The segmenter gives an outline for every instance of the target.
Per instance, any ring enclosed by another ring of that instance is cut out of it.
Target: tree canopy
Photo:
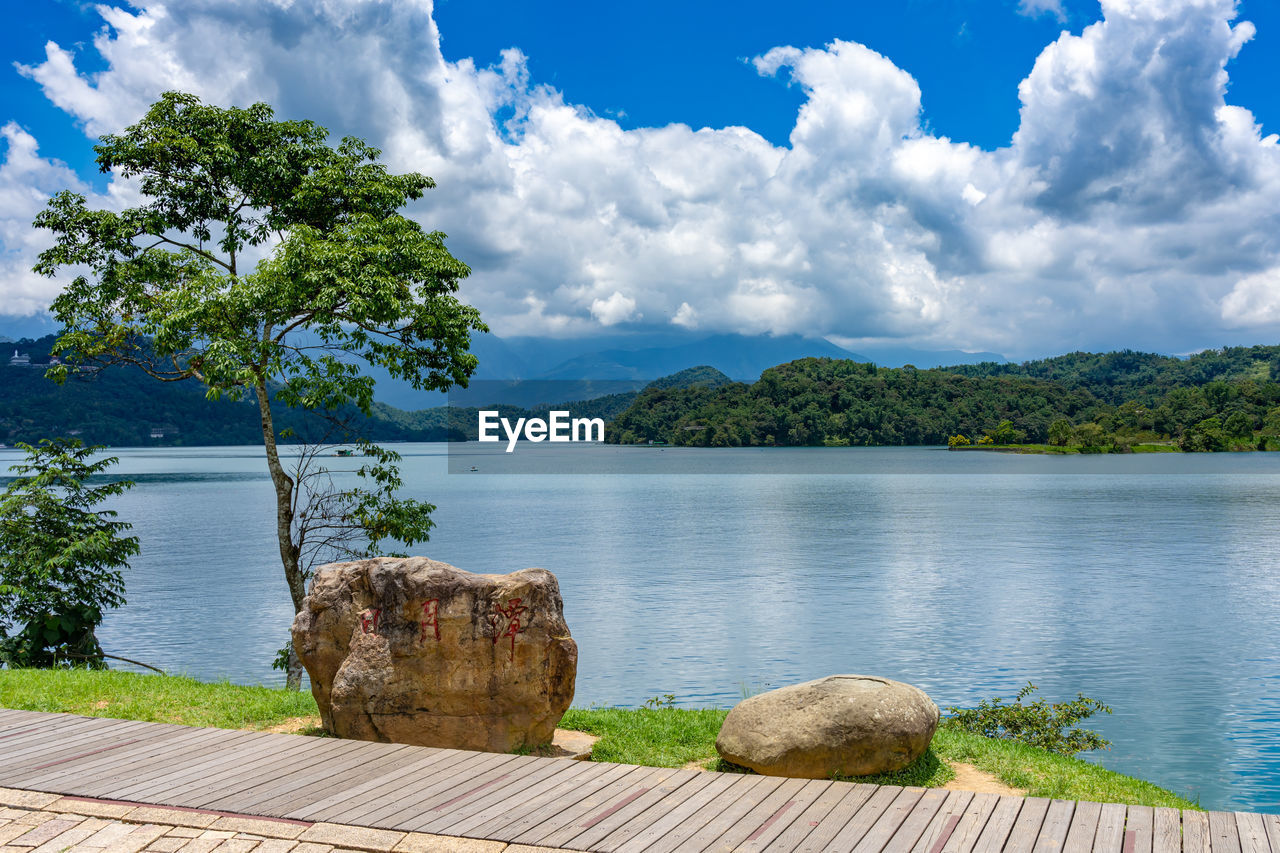
[[[66,268],[88,271],[73,278],[51,308],[63,331],[53,349],[70,363],[51,367],[48,375],[61,382],[74,367],[128,363],[165,382],[195,378],[206,386],[209,398],[256,396],[261,431],[275,492],[280,553],[295,610],[305,596],[307,537],[317,531],[307,500],[323,501],[326,537],[338,523],[358,526],[365,535],[363,553],[376,553],[380,540],[412,544],[427,537],[431,505],[396,498],[398,456],[361,439],[359,426],[333,439],[362,441],[366,487],[339,491],[326,485],[319,494],[299,484],[315,484],[314,469],[289,471],[280,459],[273,404],[334,414],[353,407],[367,417],[372,410],[374,381],[365,367],[374,366],[427,391],[466,383],[477,364],[469,350],[471,332],[486,330],[477,311],[455,296],[470,268],[448,253],[442,232],[428,232],[400,211],[435,183],[418,173],[393,174],[379,161],[380,151],[350,136],[331,147],[326,129],[308,120],[277,120],[267,104],[227,108],[204,104],[193,95],[169,91],[135,124],[95,145],[99,168],[136,181],[144,202],[122,211],[90,209],[82,195],[67,191],[55,195],[34,222],[55,237],[34,268],[47,276]],[[352,538],[338,535],[329,541],[351,544]]]

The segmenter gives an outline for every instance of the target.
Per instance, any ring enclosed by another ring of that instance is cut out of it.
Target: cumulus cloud
[[[283,116],[309,118],[382,147],[392,168],[430,173],[440,185],[411,214],[450,234],[449,246],[476,271],[463,291],[499,334],[581,335],[621,323],[659,324],[707,331],[792,332],[1032,354],[1078,348],[1141,346],[1180,350],[1221,342],[1213,336],[1245,325],[1261,334],[1280,333],[1280,310],[1266,307],[1264,278],[1280,265],[1280,149],[1244,107],[1226,103],[1226,64],[1254,35],[1231,0],[1102,0],[1102,20],[1048,44],[1020,86],[1021,123],[1009,146],[990,153],[922,127],[920,86],[888,58],[854,42],[835,41],[822,48],[778,47],[753,60],[759,74],[784,78],[805,95],[786,146],[775,146],[745,127],[624,129],[532,79],[524,55],[512,47],[491,67],[444,60],[429,0],[331,0],[306,5],[278,0],[190,0],[181,4],[135,3],[136,12],[100,6],[105,25],[93,42],[107,69],[88,76],[59,44],[47,45],[45,61],[22,70],[93,136],[125,127],[164,89],[183,88],[221,105],[266,100]],[[34,310],[52,291],[20,272],[39,240],[21,227],[52,189],[76,182],[66,169],[39,159],[28,135],[0,167],[0,191],[21,194],[26,207],[4,208],[3,310]],[[1059,13],[1049,0],[1023,0],[1025,13]]]

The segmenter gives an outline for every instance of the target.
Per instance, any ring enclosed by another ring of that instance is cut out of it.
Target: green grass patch
[[[728,711],[717,709],[692,710],[671,708],[651,709],[596,708],[590,709],[573,708],[568,711],[560,723],[561,728],[583,731],[601,737],[592,751],[593,760],[661,767],[681,767],[692,762],[706,762],[717,757],[713,744]]]
[[[262,729],[285,725],[304,734],[320,734],[317,708],[310,693],[218,683],[206,683],[183,677],[77,670],[0,670],[0,707],[232,729]],[[943,724],[925,755],[900,772],[855,779],[860,782],[939,787],[955,776],[948,762],[963,761],[994,775],[1004,783],[1034,796],[1196,809],[1196,804],[1150,783],[1103,769],[1093,764],[1005,740],[988,739]],[[661,767],[680,767],[695,764],[717,771],[750,772],[719,760],[713,744],[728,711],[717,709],[695,710],[665,707],[632,709],[616,708],[570,709],[560,727],[592,733],[600,738],[593,750],[593,760]]]
[[[1198,804],[1151,783],[1111,771],[1076,758],[1056,754],[1008,740],[990,739],[943,724],[935,735],[932,746],[944,759],[966,762],[994,775],[1007,785],[1026,790],[1030,796],[1085,800],[1190,809],[1199,809]]]
[[[318,709],[310,693],[223,683],[207,683],[184,677],[136,674],[116,671],[60,670],[0,670],[0,707],[34,711],[74,713],[80,715],[232,729],[251,728],[259,729],[284,724],[299,717],[318,717]],[[319,733],[318,728],[313,725],[304,733]]]

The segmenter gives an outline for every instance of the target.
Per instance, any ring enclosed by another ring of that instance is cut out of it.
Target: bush
[[[1051,704],[1042,698],[1025,705],[1021,701],[1038,689],[1029,681],[1012,703],[1006,705],[1000,697],[982,701],[974,710],[951,707],[944,709],[951,715],[948,724],[984,737],[1008,739],[1040,748],[1047,751],[1070,756],[1083,751],[1109,748],[1110,742],[1091,730],[1070,727],[1100,711],[1110,714],[1113,709],[1080,693],[1076,700]]]

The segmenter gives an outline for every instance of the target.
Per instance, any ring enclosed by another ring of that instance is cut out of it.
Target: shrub
[[[1082,751],[1108,748],[1110,743],[1094,731],[1070,727],[1100,711],[1110,714],[1113,710],[1101,702],[1078,694],[1078,698],[1069,702],[1049,703],[1043,697],[1025,705],[1022,701],[1038,689],[1029,681],[1012,703],[1007,704],[999,697],[982,701],[977,708],[969,709],[947,706],[946,711],[951,715],[948,724],[985,737],[1009,739],[1063,755],[1073,755]]]

